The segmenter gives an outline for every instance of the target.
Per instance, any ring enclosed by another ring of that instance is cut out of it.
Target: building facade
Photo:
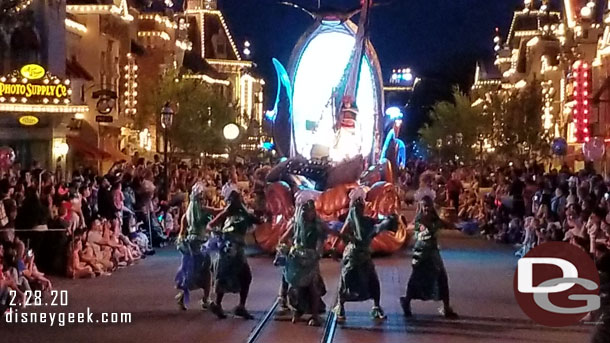
[[[602,99],[607,87],[608,69],[607,50],[609,35],[608,2],[600,6],[601,1],[571,0],[563,0],[563,11],[553,11],[549,1],[524,0],[523,8],[514,12],[513,19],[507,34],[503,36],[497,31],[494,40],[495,60],[493,65],[483,62],[477,64],[473,91],[483,102],[487,102],[491,95],[505,94],[516,92],[528,85],[535,84],[541,93],[542,105],[540,113],[544,134],[550,139],[560,137],[565,138],[570,145],[569,156],[575,159],[580,152],[582,145],[595,137],[607,138],[610,116],[607,108]]]
[[[253,121],[262,122],[264,81],[252,74],[253,63],[243,59],[221,11],[217,7],[216,0],[185,1],[184,8],[169,7],[165,4],[151,6],[145,2],[133,0],[25,0],[11,12],[10,20],[0,19],[0,139],[0,145],[9,145],[16,151],[18,160],[26,166],[37,160],[41,165],[66,170],[82,165],[94,165],[103,168],[138,151],[151,154],[162,151],[162,139],[157,137],[159,120],[136,124],[137,112],[149,110],[142,106],[142,94],[153,93],[162,74],[169,68],[181,69],[184,77],[193,77],[214,85],[227,102],[239,107],[238,124],[246,130]],[[19,90],[23,87],[38,87],[43,93],[56,84],[66,89],[55,96],[27,95]],[[149,113],[151,118],[157,118],[159,113]]]

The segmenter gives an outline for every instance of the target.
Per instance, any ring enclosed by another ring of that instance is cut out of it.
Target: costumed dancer
[[[413,249],[412,268],[412,272],[408,284],[405,297],[400,297],[400,301],[405,317],[412,317],[411,306],[411,300],[424,300],[443,301],[443,307],[439,309],[440,314],[449,319],[454,319],[458,317],[457,313],[450,307],[448,278],[439,250],[437,239],[438,232],[447,225],[438,215],[434,207],[433,200],[428,196],[424,196],[420,202],[418,213],[415,219],[415,226],[414,230],[416,241]]]
[[[214,287],[216,298],[214,302],[210,304],[210,310],[220,319],[227,318],[222,306],[223,297],[227,293],[239,293],[239,304],[233,311],[234,315],[248,319],[253,319],[252,315],[247,311],[245,306],[252,278],[251,271],[245,253],[245,236],[250,228],[255,224],[261,224],[260,220],[246,209],[241,196],[237,190],[232,190],[228,197],[228,206],[208,224],[208,230],[213,231],[220,236],[217,244],[218,252],[213,258]]]
[[[209,255],[205,250],[204,245],[208,237],[206,229],[207,225],[213,217],[217,210],[210,208],[204,206],[206,197],[206,189],[204,183],[198,182],[193,186],[190,197],[190,202],[186,213],[183,219],[182,227],[177,242],[177,247],[182,255],[182,261],[175,279],[176,287],[179,291],[176,297],[177,303],[180,309],[186,310],[185,302],[188,302],[189,295],[189,291],[199,289],[203,289],[203,297],[201,301],[202,308],[207,309],[211,285],[211,260]]]
[[[292,234],[293,245],[287,257],[283,275],[283,281],[287,287],[288,304],[293,313],[292,318],[293,323],[297,323],[304,314],[311,314],[308,326],[317,326],[321,324],[319,314],[325,312],[325,305],[321,297],[327,292],[319,269],[320,247],[328,234],[339,236],[338,232],[331,230],[317,215],[314,200],[309,200],[297,207],[293,222],[280,241],[284,241]]]
[[[332,149],[331,156],[333,160],[340,161],[344,159],[352,158],[361,153],[362,140],[361,133],[361,128],[359,122],[357,121],[358,109],[352,101],[351,97],[344,97],[337,129],[337,134],[334,148]]]
[[[345,322],[345,302],[359,302],[372,299],[374,303],[371,312],[372,319],[383,321],[386,317],[380,305],[380,284],[371,255],[370,245],[374,237],[382,231],[395,229],[397,225],[396,217],[388,217],[379,223],[374,219],[364,215],[365,205],[365,192],[361,189],[355,189],[350,195],[351,201],[349,213],[343,228],[341,232],[345,235],[348,243],[343,254],[339,294],[339,302],[335,309],[338,322]]]

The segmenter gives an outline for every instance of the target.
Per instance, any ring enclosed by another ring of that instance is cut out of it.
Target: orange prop
[[[355,183],[351,183],[349,184],[343,184],[332,188],[322,193],[315,203],[317,212],[321,219],[328,222],[331,221],[337,221],[340,216],[347,213],[349,206],[349,195],[350,191],[359,186]]]
[[[267,211],[270,216],[270,221],[264,223],[256,227],[254,233],[254,239],[263,251],[270,253],[274,253],[281,237],[288,228],[288,224],[294,214],[294,210],[293,197],[289,186],[284,182],[277,182],[268,185],[265,194],[267,206]]]

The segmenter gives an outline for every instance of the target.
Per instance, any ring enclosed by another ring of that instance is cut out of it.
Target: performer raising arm
[[[225,293],[239,293],[239,304],[234,310],[234,315],[248,319],[253,319],[252,315],[247,311],[245,306],[252,278],[251,271],[245,255],[245,236],[249,228],[256,224],[260,224],[260,220],[247,210],[238,191],[233,190],[228,197],[228,206],[208,224],[208,230],[212,231],[216,228],[222,227],[217,232],[221,235],[220,248],[213,260],[214,287],[216,295],[216,301],[210,305],[210,310],[221,319],[227,318],[222,308],[222,300]]]
[[[372,299],[374,303],[371,313],[372,318],[378,320],[387,318],[380,305],[380,284],[371,255],[370,246],[374,237],[382,231],[395,228],[397,224],[396,217],[389,217],[377,225],[374,219],[364,215],[365,204],[363,194],[352,197],[349,213],[341,233],[346,234],[348,243],[343,254],[341,273],[341,281],[339,295],[339,302],[335,310],[339,322],[345,321],[345,311],[344,306],[345,302],[357,302]]]

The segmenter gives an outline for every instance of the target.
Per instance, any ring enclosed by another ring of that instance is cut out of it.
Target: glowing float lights
[[[589,98],[591,79],[590,66],[588,63],[578,60],[573,65],[573,87],[574,89],[573,96],[575,104],[573,108],[573,122],[575,130],[575,137],[577,142],[586,142],[590,141],[589,122],[590,107]]]
[[[292,138],[296,153],[306,158],[310,158],[313,144],[333,148],[336,143],[336,136],[334,128],[334,111],[330,100],[335,88],[339,83],[348,64],[355,44],[354,32],[344,25],[330,25],[323,23],[310,35],[308,40],[299,52],[294,74],[292,112],[293,133]],[[375,132],[375,125],[381,102],[378,83],[376,64],[370,60],[367,55],[362,61],[356,98],[356,102],[359,112],[357,120],[359,124],[362,144],[359,148],[359,152],[364,156],[368,156],[372,152]]]
[[[261,145],[261,149],[268,151],[270,151],[274,149],[274,144],[271,142],[263,142]]]
[[[389,107],[385,112],[386,116],[391,120],[393,121],[399,119],[403,119],[404,114],[403,116],[402,110],[398,107]]]

